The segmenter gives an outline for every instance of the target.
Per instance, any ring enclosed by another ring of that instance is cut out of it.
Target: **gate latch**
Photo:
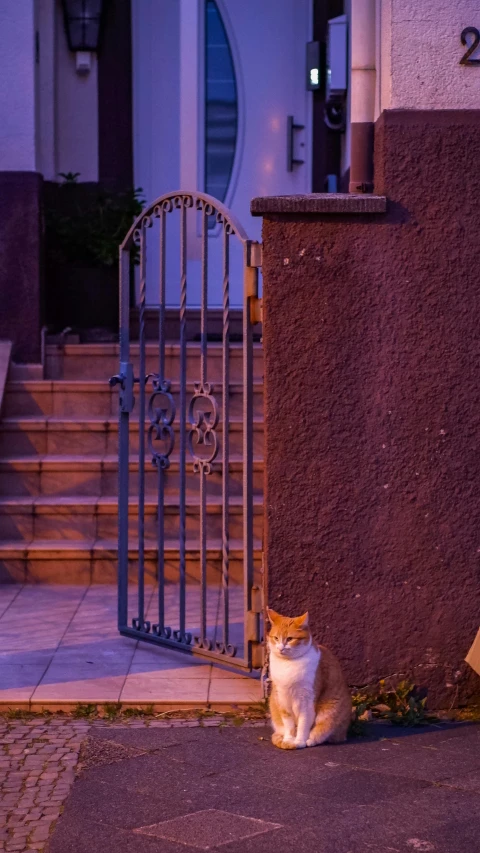
[[[122,413],[129,413],[133,411],[135,400],[133,393],[134,379],[133,364],[129,362],[122,362],[120,365],[120,373],[110,378],[109,383],[110,387],[120,386],[119,395],[119,408]]]
[[[263,665],[263,646],[261,634],[261,627],[260,618],[263,608],[263,601],[262,590],[257,586],[253,586],[251,592],[251,609],[246,613],[247,625],[247,636],[251,646],[251,653],[252,667],[255,669],[261,669]]]

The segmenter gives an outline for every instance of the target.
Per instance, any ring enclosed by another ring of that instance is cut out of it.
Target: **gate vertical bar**
[[[161,460],[157,458],[158,490],[157,519],[158,561],[158,631],[164,632],[165,622],[165,527],[164,520],[165,469]],[[159,288],[159,373],[158,388],[164,388],[165,372],[165,264],[166,242],[166,214],[162,207],[160,211],[159,236],[159,271],[160,275]]]
[[[229,642],[229,407],[230,364],[229,359],[229,340],[230,334],[229,325],[230,321],[229,308],[229,238],[230,228],[228,223],[224,220],[223,225],[223,339],[222,343],[223,353],[222,373],[223,393],[223,434],[222,457],[222,589],[223,621],[223,643],[226,649]]]
[[[202,395],[207,393],[206,385],[207,379],[207,323],[208,301],[208,252],[207,209],[205,203],[202,207],[202,269],[201,292],[201,380]],[[201,637],[204,642],[207,635],[207,552],[206,529],[206,468],[205,464],[200,464],[200,534],[201,566]]]
[[[180,352],[180,452],[179,463],[180,467],[179,478],[179,524],[180,528],[179,535],[179,629],[181,637],[185,637],[186,583],[186,394],[187,372],[186,325],[187,279],[186,244],[186,231],[187,201],[185,197],[181,201],[180,244]]]
[[[140,229],[140,295],[139,318],[139,416],[138,503],[138,620],[140,630],[144,631],[145,621],[144,574],[145,486],[145,383],[146,375],[145,352],[145,314],[146,292],[146,238],[147,216],[142,221]]]
[[[124,407],[120,407],[119,418],[119,457],[118,530],[118,622],[119,628],[127,627],[128,617],[128,526],[129,494],[129,413]],[[130,356],[129,327],[130,293],[130,251],[120,248],[119,267],[119,293],[120,315],[119,320],[120,364],[128,364]]]
[[[250,304],[251,296],[258,280],[258,273],[256,269],[250,266],[252,241],[247,241],[244,248],[244,287],[243,310],[243,548],[244,580],[244,655],[251,667],[251,656],[249,615],[252,609],[253,563],[253,332],[250,315]]]

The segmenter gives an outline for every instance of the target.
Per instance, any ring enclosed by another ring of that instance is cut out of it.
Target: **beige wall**
[[[56,173],[65,172],[80,172],[79,181],[98,181],[98,102],[97,63],[96,56],[92,54],[92,68],[88,75],[78,75],[75,69],[75,54],[69,52],[63,23],[61,3],[57,0],[56,5],[55,50],[55,163]]]
[[[459,62],[465,50],[460,41],[461,32],[467,26],[475,26],[480,29],[480,0],[377,0],[377,30],[379,41],[377,45],[377,90],[376,109],[377,117],[383,109],[478,109],[480,104],[480,67],[461,66]]]

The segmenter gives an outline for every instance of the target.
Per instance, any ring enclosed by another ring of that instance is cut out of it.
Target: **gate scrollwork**
[[[213,393],[214,389],[212,385],[208,383],[195,383],[194,387],[195,391],[189,406],[189,420],[192,426],[189,432],[188,439],[189,450],[193,460],[193,473],[210,474],[212,470],[212,464],[217,456],[219,447],[216,429],[219,421],[219,410],[217,401]]]
[[[175,440],[173,425],[176,414],[175,402],[171,393],[171,382],[167,380],[162,380],[158,376],[153,379],[154,390],[149,399],[148,412],[150,423],[148,434],[148,444],[149,450],[152,455],[152,463],[158,468],[166,470],[170,467],[170,456],[174,448]],[[160,453],[154,445],[156,441],[163,442],[163,449]]]

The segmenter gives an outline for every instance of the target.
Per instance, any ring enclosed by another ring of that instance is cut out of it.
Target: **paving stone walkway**
[[[38,850],[53,853],[185,853],[189,850],[217,850],[231,853],[375,853],[477,853],[480,849],[480,725],[450,724],[406,730],[375,723],[368,727],[368,736],[347,743],[288,753],[271,747],[269,728],[261,721],[237,726],[214,719],[169,722],[165,720],[117,722],[40,719],[24,722],[0,721],[1,765],[2,769],[0,851]]]
[[[114,585],[57,585],[0,585],[0,709],[70,711],[78,704],[121,703],[124,707],[149,705],[158,710],[170,708],[206,707],[222,709],[231,704],[252,705],[264,698],[260,682],[236,671],[212,665],[205,659],[136,641],[119,635],[117,628],[117,591]],[[207,611],[209,631],[216,632],[219,619],[219,587],[208,588]],[[242,636],[243,591],[236,587],[231,594],[231,613],[233,629]],[[199,585],[187,588],[187,614],[189,627],[194,628],[200,607]],[[172,584],[166,588],[166,617],[175,626],[178,615],[178,587]],[[146,589],[147,617],[155,621],[157,602],[154,587]],[[130,617],[136,614],[136,592],[132,589],[129,597]]]

